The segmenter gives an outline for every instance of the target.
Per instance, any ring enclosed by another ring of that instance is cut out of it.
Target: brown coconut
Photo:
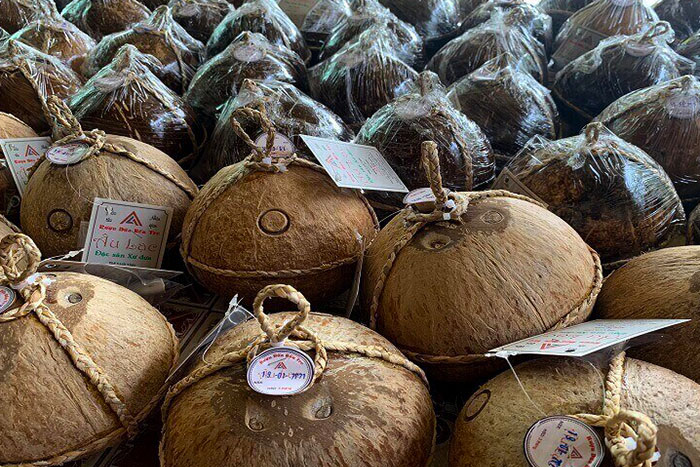
[[[448,35],[458,29],[461,18],[459,4],[459,0],[380,0],[382,4],[388,8],[398,17],[402,20],[415,26],[419,34],[427,40],[437,39],[443,36]]]
[[[57,15],[56,8],[52,0],[0,0],[0,12],[3,12],[0,16],[0,28],[10,33],[14,33],[36,19]]]
[[[654,5],[654,9],[661,20],[668,21],[671,25],[676,34],[676,40],[681,41],[692,35],[700,29],[700,2],[693,0],[661,0]]]
[[[13,233],[20,233],[20,229],[11,222],[4,216],[0,215],[0,240],[6,236]]]
[[[686,239],[688,244],[700,245],[700,206],[696,206],[688,217],[687,235]]]
[[[700,382],[700,359],[696,351],[697,343],[700,336],[700,246],[685,246],[659,250],[634,258],[607,278],[596,303],[595,313],[597,317],[605,319],[692,319],[689,323],[679,325],[660,331],[666,336],[661,340],[653,341],[647,345],[634,346],[628,350],[629,355],[664,367]]]
[[[0,112],[10,112],[38,132],[42,132],[49,129],[45,108],[47,99],[52,95],[64,99],[76,92],[81,83],[81,78],[58,59],[43,53],[12,38],[0,43]]]
[[[9,215],[16,215],[20,200],[19,195],[14,180],[5,160],[3,157],[0,173],[0,200],[2,208],[2,212]],[[30,127],[13,115],[0,112],[0,139],[26,138],[37,137],[37,133]]]
[[[315,466],[420,467],[428,465],[433,445],[435,422],[431,400],[425,385],[415,372],[381,359],[327,349],[328,365],[320,378],[306,392],[286,397],[266,396],[253,391],[247,384],[244,360],[228,366],[179,393],[164,415],[164,426],[161,444],[161,467],[226,467],[236,465],[255,465],[273,467],[311,465]],[[393,357],[403,358],[400,352],[385,339],[365,327],[346,319],[312,312],[303,324],[324,342],[338,342],[384,349]],[[227,352],[243,348],[261,332],[255,320],[245,322],[219,337],[207,351],[206,360],[213,363]],[[292,317],[293,313],[277,313],[268,317],[272,324],[279,325]],[[206,365],[199,361],[192,371]]]
[[[233,6],[226,0],[173,0],[168,4],[172,10],[173,18],[193,37],[205,44],[220,22],[225,18],[227,14],[233,10]]]
[[[300,28],[308,47],[311,49],[313,54],[312,61],[316,61],[319,51],[328,39],[335,26],[341,23],[353,14],[348,0],[319,0],[305,15]]]
[[[695,73],[696,71],[696,76],[700,75],[700,30],[694,34],[678,45],[676,49],[679,54],[695,62],[696,64]]]
[[[146,20],[151,12],[145,5],[137,0],[74,0],[62,10],[62,16],[98,41],[107,35],[128,29],[131,24]]]
[[[553,33],[555,37],[564,23],[571,15],[596,0],[542,0],[537,6],[552,18]]]
[[[602,378],[608,371],[607,365],[596,366],[582,360],[556,357],[531,361],[514,368],[532,402],[509,370],[481,387],[466,404],[457,420],[450,448],[449,467],[529,467],[523,448],[525,435],[532,425],[546,416],[602,413],[604,395]],[[620,400],[621,408],[644,413],[658,427],[657,444],[661,457],[656,465],[660,467],[682,467],[700,465],[700,386],[692,381],[667,369],[629,358],[625,361]],[[612,456],[608,450],[600,467],[613,467]]]

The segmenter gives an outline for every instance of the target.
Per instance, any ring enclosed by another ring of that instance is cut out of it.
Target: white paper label
[[[666,101],[665,108],[670,117],[680,119],[689,119],[695,117],[700,111],[700,97],[695,95],[689,95],[684,93],[681,93],[670,96]]]
[[[7,162],[8,167],[14,180],[20,196],[22,197],[28,181],[28,171],[35,163],[47,151],[51,144],[51,137],[38,137],[34,138],[0,139],[0,146]]]
[[[82,160],[86,156],[91,147],[85,144],[76,142],[49,148],[46,153],[46,158],[52,163],[60,165],[67,165],[74,164]]]
[[[306,353],[296,348],[287,346],[280,346],[267,349],[255,357],[248,367],[247,378],[249,386],[257,392],[268,395],[290,395],[302,392],[311,384],[314,374],[314,363]]]
[[[295,144],[285,135],[275,132],[274,141],[271,156],[274,157],[284,157],[292,155],[296,152]],[[263,150],[266,150],[267,138],[267,133],[262,133],[256,138],[254,142],[257,147]]]
[[[609,320],[599,319],[558,330],[549,332],[490,350],[486,355],[513,355],[530,354],[540,355],[581,357],[643,335],[671,326],[687,322],[689,319],[645,319]]]
[[[4,286],[0,286],[0,315],[2,314],[12,307],[16,300],[16,293],[13,289]]]
[[[403,199],[403,203],[407,205],[428,202],[434,202],[436,199],[431,188],[425,187],[426,188],[421,188],[410,191]]]
[[[604,457],[603,445],[598,435],[592,427],[574,418],[566,416],[551,416],[543,419],[534,424],[527,432],[524,442],[524,450],[526,458],[532,467],[596,467],[600,465]]]
[[[302,135],[300,136],[320,163],[339,187],[407,193],[409,190],[377,149],[373,147],[342,142],[334,140]]]
[[[234,50],[233,54],[236,59],[240,61],[247,62],[256,62],[262,59],[265,55],[265,51],[258,46],[250,44],[248,45],[243,45],[239,46]]]
[[[173,211],[171,207],[156,206],[108,199],[95,198],[81,261],[85,262],[159,269],[161,265],[167,242]]]

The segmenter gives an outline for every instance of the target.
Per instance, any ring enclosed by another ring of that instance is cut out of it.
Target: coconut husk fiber
[[[448,96],[457,108],[480,127],[492,144],[497,165],[503,167],[533,137],[538,135],[555,140],[559,133],[559,113],[549,90],[536,81],[533,77],[522,69],[519,63],[509,56],[502,56],[485,63],[482,67],[453,84],[450,88]]]
[[[104,36],[126,30],[133,24],[145,21],[152,12],[145,5],[137,0],[74,0],[62,10],[62,16],[99,42]]]
[[[14,217],[17,215],[20,200],[18,191],[4,155],[0,167],[0,205],[4,214]],[[0,112],[0,139],[29,138],[38,136],[36,132],[30,127],[13,115],[6,113]]]
[[[627,357],[622,367],[612,374],[609,365],[571,358],[553,357],[531,361],[514,367],[520,381],[508,370],[481,387],[466,404],[457,420],[450,448],[449,463],[450,467],[525,467],[530,465],[525,457],[523,446],[525,436],[531,426],[546,416],[575,415],[602,415],[604,408],[618,408],[611,413],[618,413],[621,420],[636,428],[626,432],[621,438],[630,437],[644,453],[644,460],[654,455],[654,444],[662,456],[657,463],[648,462],[637,464],[675,467],[694,466],[700,464],[700,386],[690,380],[667,369]],[[619,402],[603,391],[612,385],[602,382],[604,374],[608,379],[620,382]],[[614,455],[603,445],[605,457],[599,467],[630,466],[634,464],[613,462]],[[616,451],[636,459],[627,446],[623,447],[618,444]],[[656,435],[647,437],[649,432],[642,429],[641,424],[648,429],[657,428]],[[615,422],[610,422],[609,434],[617,433]],[[609,417],[599,417],[598,425],[608,423]],[[604,435],[601,427],[597,432],[602,440]],[[581,417],[591,423],[592,417]],[[650,439],[648,444],[639,439]]]
[[[648,250],[660,248],[672,241],[685,221],[685,215],[679,198],[671,181],[658,163],[637,147],[617,137],[600,123],[590,123],[581,135],[554,141],[536,137],[508,164],[494,186],[528,194],[546,204],[549,209],[569,223],[600,255],[604,264],[610,268]]]
[[[541,83],[546,83],[547,77],[546,53],[544,45],[528,33],[522,26],[522,21],[527,15],[526,10],[519,6],[506,12],[494,11],[490,19],[449,42],[437,52],[427,64],[425,68],[438,74],[444,84],[449,85],[479,68],[488,61],[501,55],[506,54],[521,58],[525,70],[533,75],[535,79]]]
[[[487,350],[524,338],[584,321],[591,311],[602,282],[602,273],[598,256],[566,222],[531,199],[505,191],[445,192],[440,177],[436,143],[426,141],[423,146],[423,166],[426,170],[435,201],[425,208],[412,205],[399,212],[381,231],[368,251],[364,261],[361,300],[363,312],[369,316],[370,326],[391,341],[412,360],[423,367],[430,378],[437,381],[468,383],[477,383],[501,370],[504,362],[483,355]]]
[[[639,32],[646,28],[649,24],[658,22],[658,17],[651,7],[645,5],[643,0],[596,0],[577,11],[566,21],[556,36],[552,58],[551,67],[553,72],[559,71],[570,62],[596,47],[603,39],[618,35],[631,35]]]
[[[634,92],[620,98],[603,111],[596,119],[621,138],[641,148],[662,166],[673,182],[682,200],[700,200],[700,160],[697,155],[700,147],[700,82],[694,76],[685,76],[680,78]]]
[[[596,0],[542,0],[537,6],[552,18],[553,35],[556,36],[562,26],[571,15]]]
[[[166,6],[161,6],[147,19],[140,23],[134,24],[127,30],[104,37],[88,56],[85,62],[84,75],[90,77],[94,75],[102,68],[108,65],[122,46],[126,44],[132,44],[143,53],[152,55],[159,60],[162,65],[159,77],[170,88],[176,92],[181,94],[185,92],[197,69],[204,59],[204,44],[190,36],[173,18],[171,9]]]
[[[161,314],[140,296],[114,283],[91,275],[65,272],[38,275],[38,281],[22,288],[15,304],[0,316],[0,355],[3,363],[0,367],[0,425],[3,435],[0,441],[0,465],[55,466],[96,453],[124,441],[138,432],[138,426],[158,403],[167,389],[164,382],[178,361],[178,342],[172,327]],[[26,252],[19,260],[29,259],[27,267],[3,274],[2,281],[4,286],[15,285],[36,270],[40,256],[31,239],[19,233],[5,237],[1,245],[6,253],[13,242]],[[119,312],[114,312],[118,302]]]
[[[695,62],[696,66],[695,71],[696,76],[700,76],[700,30],[688,38],[684,41],[679,44],[676,49],[679,54]]]
[[[665,82],[693,72],[695,67],[693,62],[677,54],[669,45],[673,38],[673,32],[667,22],[660,22],[633,36],[619,36],[604,40],[593,50],[572,61],[557,74],[552,87],[553,95],[561,105],[563,115],[574,128],[591,120],[616,100],[633,91]]]
[[[216,28],[207,43],[207,56],[212,57],[220,53],[236,38],[243,32],[248,31],[263,34],[272,44],[288,48],[297,53],[307,64],[312,56],[299,29],[279,6],[275,0],[249,0],[240,7],[228,14]]]
[[[44,18],[48,16],[57,15],[56,8],[52,0],[0,0],[0,11],[3,13],[0,16],[0,28],[10,33],[13,33],[39,18]]]
[[[222,53],[207,61],[198,71],[184,97],[208,128],[213,128],[216,121],[217,108],[235,94],[245,79],[275,80],[291,83],[303,90],[307,88],[307,71],[303,61],[297,54],[286,48],[277,46],[269,42],[265,37],[258,33],[242,32]]]
[[[23,43],[10,38],[0,43],[0,111],[11,113],[30,126],[37,132],[43,132],[49,129],[49,124],[47,118],[46,101],[51,95],[64,99],[76,92],[81,84],[81,78],[58,59],[43,53]]]
[[[406,22],[415,26],[419,34],[426,40],[434,39],[451,33],[458,29],[461,18],[460,15],[459,0],[380,0],[382,4],[391,10],[397,17]]]
[[[161,66],[155,58],[140,53],[132,44],[122,46],[110,64],[102,69],[85,84],[68,102],[74,115],[85,128],[98,128],[110,134],[129,137],[150,145],[164,152],[177,161],[183,163],[198,156],[200,141],[204,139],[203,129],[197,124],[194,112],[185,101],[167,87],[148,68]]]
[[[238,136],[231,122],[233,117],[248,135],[249,134],[262,150],[265,146],[265,132],[261,130],[257,114],[251,110],[263,110],[278,134],[283,136],[285,142],[291,141],[293,146],[276,149],[278,154],[289,155],[295,152],[298,156],[311,161],[316,160],[303,141],[300,135],[306,135],[342,141],[352,141],[354,134],[341,119],[325,106],[315,101],[290,84],[278,81],[246,80],[241,86],[237,95],[229,100],[223,107],[209,143],[202,157],[192,175],[197,179],[206,181],[223,167],[241,161],[250,155],[251,149],[245,141]]]
[[[90,220],[94,197],[100,197],[160,206],[172,207],[173,211],[168,243],[175,246],[185,214],[198,189],[180,166],[166,154],[149,145],[127,137],[106,134],[100,130],[84,131],[69,110],[56,99],[52,98],[50,102],[51,111],[56,121],[54,128],[54,147],[80,142],[90,151],[80,160],[72,165],[55,164],[44,157],[36,164],[28,182],[21,205],[20,220],[23,231],[31,236],[47,256],[63,255],[77,248],[81,224]]]
[[[225,0],[171,0],[169,4],[172,10],[173,18],[193,37],[205,44],[213,32],[218,25],[229,12],[233,11],[233,6]]]
[[[448,102],[446,89],[441,85],[438,76],[429,71],[424,71],[419,76],[413,89],[380,109],[363,125],[354,141],[358,144],[373,146],[378,149],[385,159],[410,190],[425,187],[425,173],[421,165],[421,142],[430,138],[438,144],[442,179],[445,186],[451,190],[466,191],[489,183],[494,178],[494,158],[490,143],[478,125],[461,113]],[[377,208],[387,211],[396,211],[403,207],[402,199],[405,194],[374,191],[367,195]]]
[[[279,467],[294,465],[392,467],[421,467],[429,465],[435,432],[435,417],[423,373],[406,359],[391,343],[374,332],[350,320],[321,313],[309,313],[310,303],[290,286],[276,285],[263,289],[256,299],[255,313],[265,322],[248,321],[220,335],[207,351],[206,360],[196,362],[188,375],[169,392],[163,407],[164,426],[160,454],[162,467],[220,467],[238,465],[253,465]],[[304,392],[286,397],[266,396],[253,391],[246,381],[246,354],[255,355],[248,343],[257,337],[262,341],[261,348],[270,347],[269,340],[291,332],[289,342],[309,350],[315,361],[315,382]],[[261,308],[264,297],[287,298],[299,307],[298,313],[284,312],[266,316]],[[270,329],[285,323],[289,331]],[[222,363],[214,372],[213,362]],[[260,327],[270,332],[261,334]]]
[[[319,0],[307,13],[300,27],[303,36],[309,48],[312,52],[312,63],[317,63],[320,50],[327,41],[334,27],[343,22],[353,14],[348,0]]]
[[[676,39],[680,41],[684,40],[692,35],[700,29],[700,3],[694,0],[661,0],[653,6],[660,19],[669,22],[676,34]]]
[[[634,258],[607,278],[597,301],[595,311],[596,316],[603,319],[692,319],[689,323],[682,324],[663,330],[664,337],[645,345],[634,346],[628,350],[629,355],[664,367],[700,382],[700,363],[695,349],[700,333],[699,321],[700,303],[700,246],[685,246],[663,249]]]

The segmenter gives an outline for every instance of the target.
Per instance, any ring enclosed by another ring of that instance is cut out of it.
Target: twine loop
[[[668,33],[671,29],[670,24],[665,21],[660,21],[649,27],[642,37],[642,41],[649,42],[656,38],[664,35]]]

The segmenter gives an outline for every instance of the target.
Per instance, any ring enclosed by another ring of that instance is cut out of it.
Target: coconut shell
[[[678,45],[676,49],[679,54],[695,62],[696,66],[695,70],[696,76],[700,76],[700,30]]]
[[[431,399],[425,385],[415,373],[380,359],[328,350],[328,364],[321,378],[305,392],[288,397],[266,396],[255,392],[247,385],[245,363],[242,361],[201,380],[179,394],[164,417],[161,467],[219,467],[239,465],[262,465],[272,467],[293,465],[422,467],[428,464],[433,442],[435,423]],[[381,347],[401,359],[401,353],[385,339],[366,328],[347,319],[311,312],[304,324],[325,342],[335,341],[356,345]],[[207,361],[216,361],[226,352],[240,349],[261,332],[256,321],[247,321],[217,339],[207,352]],[[277,325],[292,317],[292,313],[278,313],[268,317]]]
[[[501,370],[503,362],[482,355],[490,349],[544,332],[556,326],[575,324],[584,321],[591,311],[602,280],[597,256],[571,227],[550,211],[507,192],[472,192],[456,194],[470,199],[460,223],[454,220],[430,223],[422,227],[397,254],[382,286],[379,282],[395,247],[407,232],[407,219],[413,208],[405,208],[382,229],[365,256],[361,294],[363,311],[370,312],[373,297],[377,296],[376,329],[423,368],[434,380],[467,383],[477,383]]]
[[[20,200],[18,192],[13,178],[6,161],[3,157],[0,167],[0,206],[2,206],[2,212],[7,215],[16,215]],[[27,138],[39,136],[34,130],[23,122],[10,114],[0,112],[0,139]]]
[[[670,180],[659,164],[637,147],[620,139],[598,122],[588,125],[581,135],[552,142],[536,137],[508,164],[494,186],[529,195],[547,204],[549,209],[568,222],[599,253],[604,264],[618,263],[651,249],[661,248],[674,239],[686,218],[679,198]]]
[[[208,127],[213,127],[216,120],[217,109],[231,97],[236,95],[238,89],[245,79],[275,80],[291,83],[303,90],[307,88],[307,72],[303,60],[295,53],[288,49],[271,44],[265,37],[258,33],[243,32],[221,53],[206,62],[195,75],[185,96],[185,100],[189,103]]]
[[[396,16],[410,24],[414,25],[421,36],[426,39],[434,39],[451,33],[458,29],[460,20],[459,0],[380,0],[382,4],[391,10]]]
[[[314,56],[312,60],[318,61],[318,53],[323,46],[327,41],[333,29],[353,14],[348,0],[319,0],[307,13],[300,28],[308,47],[311,49]]]
[[[10,112],[38,132],[48,131],[49,125],[45,116],[44,105],[49,96],[54,95],[62,99],[66,98],[76,92],[81,83],[81,79],[73,71],[57,58],[45,54],[23,43],[10,38],[0,44],[0,112]]]
[[[409,190],[425,187],[425,173],[421,165],[421,143],[430,138],[438,144],[442,179],[445,187],[453,190],[464,191],[489,183],[494,178],[494,159],[490,143],[477,124],[467,118],[449,103],[446,97],[446,91],[434,73],[428,71],[421,73],[411,92],[400,97],[380,109],[366,121],[355,139],[354,143],[376,147]],[[397,210],[403,207],[403,193],[371,192],[368,196],[375,206],[387,210]]]
[[[214,30],[229,12],[233,11],[233,6],[225,0],[171,0],[169,4],[172,10],[173,18],[193,37],[203,43],[206,43]]]
[[[71,165],[58,165],[44,159],[30,177],[21,205],[20,222],[24,232],[34,240],[47,257],[65,254],[79,246],[78,242],[81,224],[90,220],[94,197],[100,197],[174,208],[168,242],[176,242],[185,214],[197,189],[182,168],[166,154],[151,146],[130,138],[113,135],[106,135],[106,144],[112,144],[122,148],[153,165],[159,172],[125,156],[114,154],[103,149],[98,154]],[[168,172],[186,191],[164,176],[162,172]]]
[[[85,128],[98,128],[108,133],[133,138],[159,149],[178,161],[190,159],[198,154],[199,140],[204,138],[203,131],[196,122],[194,112],[185,101],[167,87],[149,70],[149,66],[161,66],[153,57],[143,55],[134,46],[127,44],[120,49],[111,64],[102,69],[85,84],[69,101],[72,112]]]
[[[537,6],[552,18],[553,33],[555,37],[564,23],[572,14],[596,0],[542,0]]]
[[[700,200],[700,158],[697,151],[700,146],[700,81],[692,76],[685,76],[659,85],[639,90],[622,97],[613,103],[596,118],[618,136],[642,149],[661,165],[672,180],[681,199],[686,200]]]
[[[684,40],[692,35],[700,29],[700,3],[694,0],[661,0],[653,6],[660,19],[669,22],[676,34],[676,39],[680,41]]]
[[[98,41],[104,36],[126,30],[134,23],[145,21],[149,16],[151,12],[145,5],[137,0],[74,0],[62,10],[62,16]]]
[[[230,99],[222,109],[208,146],[202,158],[198,163],[193,175],[198,179],[206,181],[223,167],[244,160],[252,150],[233,130],[231,120],[234,116],[245,132],[253,136],[253,141],[264,135],[257,120],[240,112],[243,108],[258,109],[262,106],[278,134],[283,135],[293,146],[289,147],[286,156],[296,151],[297,155],[311,161],[316,160],[303,141],[300,135],[307,135],[343,141],[352,141],[354,134],[341,119],[325,106],[315,101],[290,84],[278,81],[244,80],[238,95]],[[263,149],[265,145],[261,139],[260,148]]]
[[[275,0],[250,0],[229,14],[216,28],[207,43],[207,56],[212,57],[220,53],[235,39],[243,32],[247,31],[259,33],[266,37],[272,44],[288,48],[297,53],[306,63],[310,60],[311,54],[299,29],[279,6]]]
[[[190,36],[173,18],[171,9],[165,5],[157,9],[144,21],[133,25],[127,30],[104,37],[87,57],[84,67],[84,75],[90,77],[94,75],[102,68],[110,63],[120,48],[126,44],[132,44],[143,53],[152,55],[159,60],[162,65],[161,79],[169,87],[177,93],[184,93],[197,69],[204,59],[204,44]]]
[[[77,368],[53,335],[32,313],[17,319],[0,323],[0,376],[0,429],[4,435],[0,438],[0,465],[13,465],[48,460],[72,451],[88,455],[125,440],[126,434],[119,420],[96,389]],[[130,413],[140,422],[146,417],[164,391],[164,382],[178,359],[177,340],[171,327],[163,316],[138,295],[109,281],[90,275],[63,272],[49,275],[55,281],[48,286],[46,305],[71,333],[74,339],[101,369]],[[66,460],[54,460],[42,465],[60,465]],[[114,312],[118,302],[119,312]]]
[[[546,416],[583,413],[601,414],[604,394],[602,380],[608,369],[604,366],[595,366],[585,361],[559,357],[530,361],[514,368],[528,395],[522,390],[511,371],[501,374],[480,388],[465,405],[457,421],[450,448],[449,465],[453,467],[526,467],[530,465],[524,456],[523,443],[527,432],[532,425]],[[621,391],[621,408],[644,413],[658,426],[657,446],[662,458],[655,464],[660,467],[694,466],[700,464],[700,386],[690,380],[671,371],[648,363],[626,358]],[[608,451],[600,467],[613,467],[612,457]]]
[[[0,0],[0,11],[3,13],[0,17],[0,28],[10,33],[13,33],[39,18],[44,18],[50,15],[55,15],[57,12],[52,0]]]

